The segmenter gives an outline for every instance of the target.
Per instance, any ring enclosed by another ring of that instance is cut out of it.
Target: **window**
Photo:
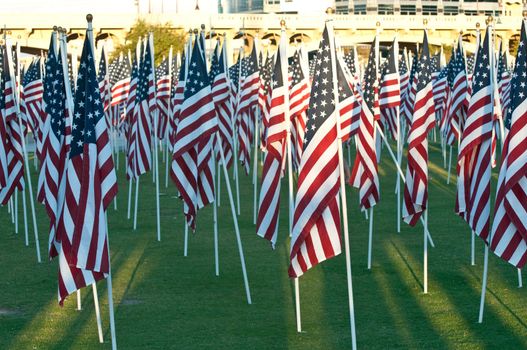
[[[423,5],[423,15],[437,15],[437,6],[435,5]]]
[[[362,5],[355,5],[354,10],[354,14],[359,15],[363,15],[367,13],[366,9],[366,5],[364,4],[365,5],[360,4]]]
[[[416,13],[416,6],[414,5],[401,5],[401,14],[404,15],[415,15]]]
[[[378,13],[382,15],[393,15],[394,13],[394,9],[393,4],[379,4],[378,7]]]
[[[470,16],[477,16],[478,14],[479,13],[475,10],[465,10],[465,15]]]
[[[445,6],[444,9],[444,14],[447,15],[456,15],[460,12],[459,11],[458,7],[454,6]]]

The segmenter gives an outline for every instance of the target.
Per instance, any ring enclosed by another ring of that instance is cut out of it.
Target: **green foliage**
[[[136,48],[137,42],[142,38],[147,37],[148,33],[152,32],[154,39],[154,55],[156,64],[160,63],[164,56],[168,56],[171,45],[173,48],[173,52],[175,55],[178,51],[182,51],[184,44],[184,33],[178,30],[172,29],[169,23],[162,24],[156,23],[149,23],[144,20],[139,19],[132,28],[130,32],[126,36],[124,44],[118,45],[112,55],[114,57],[118,57],[122,53],[126,55],[130,50],[133,53]]]

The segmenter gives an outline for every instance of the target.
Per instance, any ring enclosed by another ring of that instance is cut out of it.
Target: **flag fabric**
[[[218,119],[219,134],[221,139],[220,143],[223,150],[225,160],[227,168],[230,168],[233,162],[233,129],[232,124],[233,110],[231,102],[231,94],[226,62],[227,53],[225,42],[220,50],[219,40],[211,58],[211,70],[210,74],[212,87],[212,94]]]
[[[527,140],[525,136],[525,128],[527,124],[527,76],[526,72],[527,62],[527,39],[526,24],[525,19],[522,23],[521,35],[514,69],[511,81],[511,101],[507,113],[510,129],[505,139],[502,155],[502,161],[499,173],[490,247],[496,255],[518,268],[522,268],[527,260],[527,202],[524,198],[527,198]]]
[[[157,114],[157,135],[158,139],[162,140],[166,137],[168,122],[171,98],[171,73],[170,75],[171,66],[170,68],[171,61],[167,58],[160,63],[155,72],[157,88],[156,93],[156,100],[158,113]]]
[[[109,77],[106,56],[105,51],[103,46],[99,63],[98,75],[97,78],[99,86],[101,97],[105,112],[109,108],[111,101],[111,94]]]
[[[418,67],[418,53],[413,55],[413,59],[408,80],[408,83],[404,97],[401,110],[401,115],[404,115],[405,119],[406,125],[411,125],[413,113],[414,104],[415,100],[416,88],[417,81],[416,76],[416,71]]]
[[[123,104],[125,104],[128,98],[129,93],[131,90],[131,73],[132,69],[129,62],[128,58],[120,57],[116,63],[116,67],[113,74],[110,74],[111,96],[111,105],[113,106]]]
[[[180,108],[173,149],[172,166],[171,176],[179,191],[184,203],[184,212],[188,225],[195,230],[198,203],[200,199],[199,181],[200,183],[199,168],[201,164],[206,165],[209,160],[197,158],[201,149],[210,143],[210,138],[217,129],[217,121],[214,102],[205,63],[196,38],[196,42],[192,50],[186,78],[183,100]]]
[[[340,186],[338,148],[338,139],[336,123],[337,119],[336,115],[337,111],[334,99],[333,88],[336,75],[332,68],[336,54],[333,44],[333,34],[326,25],[318,51],[307,118],[306,132],[303,151],[299,170],[298,189],[295,200],[290,255],[289,277],[298,277],[319,263],[341,253],[340,230],[339,192]]]
[[[439,123],[440,129],[442,131],[445,123],[445,104],[447,100],[447,92],[448,81],[447,77],[448,75],[448,71],[447,67],[443,67],[433,80],[433,88],[434,100],[436,115],[436,119]]]
[[[0,86],[2,87],[0,95],[0,138],[0,173],[0,204],[6,205],[15,190],[23,191],[24,185],[24,164],[22,144],[24,141],[22,128],[17,111],[16,90],[16,81],[14,76],[11,46],[8,42],[1,48],[3,51],[2,69]]]
[[[46,121],[43,127],[45,137],[44,142],[45,156],[42,163],[39,179],[42,178],[43,183],[44,197],[43,201],[50,221],[49,231],[48,252],[50,258],[55,258],[60,250],[60,240],[56,239],[57,226],[59,214],[60,189],[61,185],[65,178],[64,172],[66,168],[66,163],[68,155],[69,147],[66,143],[66,137],[70,136],[71,128],[68,113],[73,112],[68,110],[68,104],[66,100],[66,86],[65,82],[70,80],[64,76],[62,59],[56,57],[54,51],[50,50],[46,64],[46,68],[45,85],[46,87],[45,94],[50,97],[46,100],[50,103],[45,105]]]
[[[152,140],[152,122],[154,113],[156,108],[155,81],[153,67],[152,36],[146,42],[144,57],[139,66],[134,109],[133,116],[132,136],[133,137],[132,144],[134,148],[132,151],[134,155],[131,166],[133,170],[135,178],[149,171],[152,164],[152,156],[151,152]]]
[[[304,75],[304,72],[301,65],[301,59],[300,52],[298,49],[293,56],[292,65],[290,66],[291,74],[291,85],[289,93],[290,94],[289,99],[291,126],[291,146],[293,165],[297,170],[299,166],[303,147],[303,142],[305,134],[306,117],[309,100],[310,89],[308,77]]]
[[[377,38],[376,36],[371,45],[369,57],[364,79],[365,87],[361,107],[360,122],[356,141],[357,149],[357,154],[350,179],[350,182],[354,187],[359,188],[359,198],[361,209],[368,209],[372,207],[379,201],[380,193],[377,164],[376,135],[376,123],[380,120],[379,101],[379,89],[377,59],[376,50]],[[397,80],[394,85],[398,85]]]
[[[447,138],[447,144],[452,145],[456,139],[458,141],[463,128],[464,119],[466,119],[467,95],[468,89],[467,74],[467,70],[463,53],[462,42],[460,37],[456,50],[451,58],[449,75],[448,80],[450,85],[451,95],[448,108],[449,114],[448,118],[449,122],[449,134]]]
[[[41,116],[43,112],[42,108],[43,92],[44,94],[42,75],[40,63],[40,58],[33,61],[27,71],[26,71],[22,80],[22,87],[20,95],[20,111],[26,116],[25,118],[29,123],[32,132],[36,147],[36,154],[39,160],[42,161],[41,157],[42,145],[42,118]]]
[[[498,54],[499,58],[498,63],[498,69],[497,76],[499,97],[501,108],[502,116],[507,115],[507,111],[509,107],[511,98],[510,93],[510,86],[511,76],[508,68],[506,51],[502,51],[500,44],[500,49]]]
[[[494,102],[492,98],[494,88],[491,78],[492,74],[490,64],[490,56],[493,52],[490,47],[490,38],[492,34],[488,26],[483,44],[478,51],[472,81],[472,94],[470,98],[465,125],[463,130],[458,157],[457,172],[458,176],[456,204],[456,212],[465,219],[473,231],[487,242],[489,232],[490,214],[491,155],[491,144],[493,125],[493,106]]]
[[[403,220],[412,226],[416,224],[427,206],[428,194],[428,142],[427,137],[428,133],[434,126],[435,116],[432,83],[432,67],[430,63],[431,58],[428,46],[428,38],[425,30],[420,60],[417,63],[415,80],[416,84],[415,105],[413,112],[408,138],[408,159],[404,192]]]
[[[351,138],[357,134],[359,128],[362,104],[362,90],[358,77],[353,72],[349,70],[348,65],[344,64],[337,58],[336,66],[337,72],[336,72],[339,96],[338,108],[340,119],[340,129],[342,142],[350,141]]]
[[[261,83],[259,93],[259,105],[261,112],[261,117],[262,121],[267,119],[269,119],[269,114],[271,103],[271,75],[273,71],[274,63],[274,56],[270,56],[268,52],[266,60],[262,67],[260,74],[260,79]],[[266,129],[266,123],[262,122],[262,128],[261,147],[264,151],[266,147],[265,141]]]
[[[138,177],[135,164],[137,135],[137,124],[136,113],[134,112],[136,101],[140,66],[134,57],[131,75],[129,93],[127,94],[125,112],[125,118],[128,125],[128,131],[126,135],[127,139],[127,144],[126,171],[128,180],[135,179]]]
[[[59,301],[61,305],[66,297],[75,291],[108,276],[110,270],[105,211],[117,193],[117,183],[107,125],[96,76],[94,57],[88,35],[86,35],[80,63],[72,124],[70,149],[66,165],[66,179],[65,202],[61,216],[61,227],[58,232],[61,245],[59,264]]]
[[[262,182],[260,192],[256,231],[258,235],[270,241],[273,247],[275,246],[278,234],[279,211],[282,168],[285,158],[285,142],[287,131],[291,121],[286,118],[287,113],[286,94],[290,93],[288,86],[288,67],[286,48],[286,37],[282,36],[280,42],[279,48],[276,54],[276,60],[271,80],[271,103],[270,107],[269,118],[264,118],[266,145],[267,152],[265,156],[262,172]]]
[[[400,103],[400,85],[398,69],[398,55],[396,41],[394,40],[381,74],[379,97],[379,105],[381,116],[381,120],[384,120],[394,139],[397,140],[399,132],[398,116]]]

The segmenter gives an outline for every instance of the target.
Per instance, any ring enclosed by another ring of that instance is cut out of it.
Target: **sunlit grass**
[[[119,180],[118,210],[108,210],[118,344],[121,349],[339,349],[351,348],[344,251],[340,256],[319,265],[300,279],[303,333],[296,333],[293,284],[287,275],[289,249],[287,203],[287,180],[282,185],[280,230],[277,248],[272,250],[267,241],[256,236],[253,221],[251,178],[242,175],[240,184],[242,205],[239,219],[253,301],[253,305],[247,305],[226,187],[221,188],[221,206],[218,210],[220,246],[220,277],[214,275],[212,208],[198,212],[197,231],[189,237],[189,257],[183,258],[183,227],[182,206],[172,182],[164,189],[164,163],[160,164],[162,242],[156,242],[154,184],[150,173],[141,179],[138,231],[132,231],[132,222],[126,219],[128,183],[124,180],[122,154]],[[379,167],[382,200],[374,209],[373,270],[367,270],[368,222],[358,208],[358,191],[348,187],[351,253],[358,342],[360,349],[410,348],[439,349],[527,348],[525,289],[517,289],[516,270],[491,254],[485,319],[482,325],[477,324],[483,260],[483,244],[478,239],[476,247],[477,266],[470,266],[470,229],[454,212],[456,186],[454,156],[450,185],[445,184],[447,175],[438,143],[430,143],[430,207],[429,227],[437,248],[429,248],[429,295],[422,294],[422,225],[410,228],[402,221],[400,234],[396,233],[395,168],[385,147]],[[0,349],[97,349],[110,347],[106,282],[98,283],[105,341],[102,346],[98,342],[91,288],[83,291],[83,310],[78,313],[74,295],[61,309],[57,303],[56,262],[37,264],[30,230],[30,247],[24,247],[23,234],[15,235],[6,208],[0,210],[0,225],[4,228],[0,240],[0,268],[3,273],[0,282],[0,308],[16,312],[6,315],[0,314]],[[47,218],[40,204],[38,210],[41,247],[45,253]]]

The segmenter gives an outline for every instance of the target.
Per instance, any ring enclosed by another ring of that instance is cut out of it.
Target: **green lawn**
[[[221,206],[218,210],[220,239],[220,277],[214,275],[212,208],[199,211],[196,233],[189,238],[189,257],[183,257],[184,228],[181,201],[177,198],[174,183],[164,188],[164,164],[162,164],[161,209],[162,241],[156,242],[154,187],[150,173],[141,179],[138,231],[132,231],[132,222],[126,219],[127,186],[121,158],[117,212],[111,206],[108,213],[118,347],[126,349],[350,349],[350,337],[345,264],[343,254],[316,267],[300,279],[303,329],[301,335],[296,332],[292,283],[287,275],[288,258],[287,181],[283,183],[281,220],[277,248],[273,251],[267,241],[256,236],[253,221],[252,188],[250,178],[242,176],[240,185],[242,205],[239,220],[253,302],[247,306],[238,253],[225,184],[221,189]],[[429,295],[422,294],[422,226],[411,228],[402,222],[402,233],[396,234],[395,189],[395,169],[385,149],[381,166],[381,202],[375,207],[373,266],[371,271],[367,270],[368,222],[358,208],[357,190],[348,188],[351,251],[358,345],[362,349],[414,348],[425,349],[527,349],[527,310],[525,306],[526,288],[518,289],[516,270],[492,254],[489,266],[489,285],[484,323],[477,324],[483,260],[483,244],[477,238],[475,266],[470,266],[470,238],[468,226],[454,214],[455,179],[447,186],[438,144],[431,144],[429,228],[437,247],[429,249]],[[40,204],[37,212],[44,263],[37,265],[32,234],[29,247],[24,247],[23,230],[16,236],[5,207],[0,213],[1,236],[0,243],[0,349],[89,349],[110,348],[106,282],[98,283],[105,336],[104,346],[98,343],[91,288],[82,291],[83,311],[76,311],[75,296],[69,298],[62,309],[57,302],[57,263],[46,261],[47,218]]]

